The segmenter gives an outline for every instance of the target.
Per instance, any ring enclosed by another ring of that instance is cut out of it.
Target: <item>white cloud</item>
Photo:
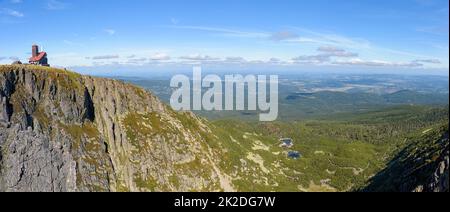
[[[315,64],[324,63],[329,61],[330,57],[321,55],[312,55],[306,56],[308,55],[302,55],[304,56],[299,56],[291,59],[297,63],[304,63]]]
[[[332,64],[339,65],[353,65],[364,66],[383,67],[397,67],[412,68],[423,67],[423,64],[417,63],[413,61],[414,62],[393,62],[377,60],[367,61],[359,59],[351,59],[353,60],[343,61],[336,61],[332,62]]]
[[[275,65],[285,64],[287,63],[278,58],[270,58],[268,61],[269,64],[274,64],[272,65],[276,64]]]
[[[243,63],[248,62],[242,57],[227,57],[224,62],[229,63]]]
[[[157,53],[153,55],[149,58],[152,60],[157,61],[164,61],[162,60],[166,61],[171,59],[172,58],[168,55],[164,53]]]
[[[345,52],[345,50],[334,46],[322,46],[317,49],[317,50],[321,52],[329,52],[333,53],[340,52]]]
[[[330,62],[332,58],[353,58],[358,57],[358,53],[347,52],[346,50],[342,49],[332,46],[322,46],[317,49],[317,51],[321,53],[320,54],[314,55],[305,55],[293,58],[292,61],[298,63],[302,63],[319,64],[323,63]]]
[[[276,63],[281,62],[281,60],[277,58],[271,58],[270,57],[269,62]]]
[[[47,0],[46,9],[51,10],[62,10],[67,8],[68,4],[62,1],[58,0]]]
[[[437,59],[417,59],[419,60],[415,60],[412,62],[420,63],[424,63],[437,64],[441,64],[441,61]]]
[[[127,63],[130,64],[141,65],[148,61],[148,59],[144,57],[140,57],[142,58],[133,58],[128,60]]]
[[[184,56],[180,57],[180,59],[194,61],[217,61],[221,59],[219,58],[217,58],[206,55],[194,54],[192,55]]]
[[[18,18],[21,18],[25,16],[24,13],[14,10],[7,8],[2,8],[4,9],[0,9],[0,14],[4,14],[10,16]]]
[[[23,2],[23,0],[10,0],[10,3],[14,4],[18,4]]]
[[[417,68],[425,66],[423,63],[438,63],[438,60],[416,60],[409,62],[397,62],[378,60],[366,60],[360,59],[358,54],[356,53],[349,52],[341,48],[333,46],[323,46],[316,49],[321,54],[313,55],[305,55],[293,58],[291,62],[298,64],[307,64],[324,65],[328,64],[335,65],[360,66],[381,67],[390,67],[413,68]]]
[[[357,53],[347,52],[346,50],[332,46],[322,46],[318,48],[317,51],[322,52],[321,56],[336,57],[358,57],[358,55]]]
[[[261,31],[250,31],[238,30],[227,28],[200,26],[180,26],[166,26],[169,28],[189,30],[195,30],[209,32],[224,36],[231,37],[246,38],[278,41],[281,43],[286,43],[303,45],[306,43],[315,45],[330,46],[340,46],[349,49],[359,50],[382,56],[391,55],[394,57],[399,56],[404,56],[416,58],[428,57],[427,56],[400,50],[392,49],[378,46],[365,39],[346,36],[334,33],[335,32],[321,32],[299,27],[290,27],[290,31],[283,31],[274,33]],[[336,53],[335,51],[336,56],[347,57],[353,57],[357,56],[356,54],[346,53]]]
[[[116,33],[117,32],[113,29],[106,29],[104,30],[107,34],[111,35],[115,35]]]

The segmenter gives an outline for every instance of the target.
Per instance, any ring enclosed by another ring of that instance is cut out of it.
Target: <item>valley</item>
[[[405,147],[425,136],[446,133],[439,131],[448,127],[448,80],[433,76],[356,75],[318,76],[302,75],[283,79],[280,88],[280,116],[278,121],[271,123],[256,122],[257,112],[196,111],[196,113],[211,120],[211,128],[216,136],[210,144],[221,158],[218,162],[239,191],[355,191],[363,189],[377,173],[386,168],[388,162]],[[171,89],[167,87],[167,80],[145,80],[121,79],[149,89],[165,101],[170,97]],[[280,146],[280,138],[291,138],[294,146],[287,148]],[[292,153],[297,153],[301,156],[296,160],[287,156]]]

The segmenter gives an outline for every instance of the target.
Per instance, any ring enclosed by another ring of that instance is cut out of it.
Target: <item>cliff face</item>
[[[214,156],[205,139],[210,129],[199,119],[188,113],[176,113],[160,102],[155,96],[137,87],[117,81],[90,77],[55,69],[32,66],[0,66],[0,191],[192,191],[201,191],[230,190],[230,186],[213,162]]]

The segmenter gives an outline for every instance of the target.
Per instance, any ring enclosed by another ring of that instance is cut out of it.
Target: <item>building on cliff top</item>
[[[47,53],[45,52],[39,52],[39,46],[37,45],[33,45],[32,48],[32,56],[29,60],[29,63],[33,65],[50,66],[48,63]]]

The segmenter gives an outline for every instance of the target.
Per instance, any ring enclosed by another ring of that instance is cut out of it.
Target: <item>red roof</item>
[[[40,52],[37,56],[33,57],[30,58],[30,62],[37,62],[41,60],[43,59],[41,58],[43,58],[48,54],[45,52]]]

